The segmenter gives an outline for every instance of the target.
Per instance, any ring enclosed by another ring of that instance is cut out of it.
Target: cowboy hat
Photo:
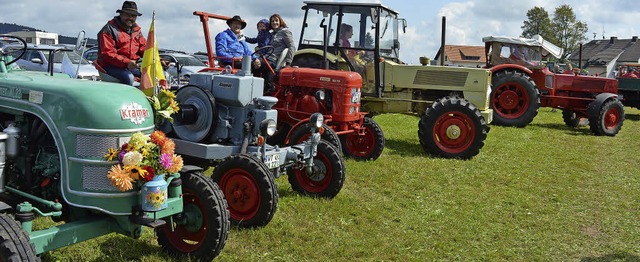
[[[246,26],[247,25],[245,21],[242,20],[240,16],[236,15],[231,18],[227,19],[226,22],[228,26],[231,26],[231,22],[233,21],[237,21],[241,23],[241,29],[244,29]]]
[[[141,16],[142,14],[138,12],[136,3],[133,1],[124,1],[122,8],[116,11],[118,13],[125,13],[138,16]]]

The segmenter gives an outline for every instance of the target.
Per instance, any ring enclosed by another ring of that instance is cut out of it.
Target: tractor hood
[[[544,50],[543,56],[551,55],[556,58],[560,58],[563,53],[563,49],[550,42],[545,40],[539,35],[534,35],[531,39],[527,38],[512,37],[502,36],[491,36],[483,37],[483,42],[496,42],[527,46],[540,47]]]

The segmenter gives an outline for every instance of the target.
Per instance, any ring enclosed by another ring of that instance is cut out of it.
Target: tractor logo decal
[[[354,104],[359,103],[360,101],[361,94],[359,89],[355,88],[352,88],[352,93],[351,103]]]
[[[221,88],[232,88],[233,86],[233,84],[229,82],[221,82],[217,85]]]
[[[122,120],[129,120],[133,123],[139,125],[143,123],[146,119],[150,117],[149,110],[136,103],[132,103],[128,105],[123,105],[120,110],[120,113]]]

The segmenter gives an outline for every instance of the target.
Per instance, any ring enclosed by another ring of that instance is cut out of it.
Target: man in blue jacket
[[[233,68],[241,69],[241,60],[243,56],[247,56],[253,53],[246,42],[241,30],[246,27],[246,23],[237,15],[236,15],[226,21],[229,28],[215,36],[216,48],[216,55],[218,58],[218,63],[223,66],[229,65],[233,65]],[[254,68],[260,67],[260,61],[254,56],[252,59]]]

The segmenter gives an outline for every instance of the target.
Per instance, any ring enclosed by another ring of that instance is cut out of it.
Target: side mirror
[[[407,23],[406,19],[402,18],[398,20],[400,21],[398,22],[401,22],[401,26],[404,34],[405,32],[406,34]]]
[[[43,64],[43,61],[39,58],[32,58],[30,61],[34,63]]]
[[[85,31],[83,30],[78,33],[78,35],[77,40],[75,46],[75,50],[81,50],[81,48],[83,48],[85,44]]]

